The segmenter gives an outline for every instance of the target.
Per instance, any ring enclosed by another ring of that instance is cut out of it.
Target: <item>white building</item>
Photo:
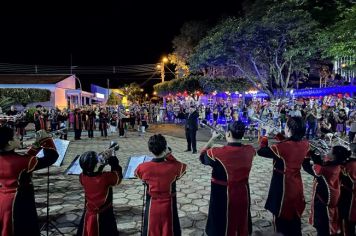
[[[88,92],[83,91],[80,89],[76,89],[76,80],[80,80],[74,75],[52,74],[48,75],[40,74],[0,74],[0,88],[27,88],[46,89],[51,91],[51,96],[50,101],[42,103],[38,103],[28,104],[28,106],[34,106],[40,104],[46,107],[70,108],[74,108],[78,106],[84,105],[88,105],[92,103],[93,94]]]

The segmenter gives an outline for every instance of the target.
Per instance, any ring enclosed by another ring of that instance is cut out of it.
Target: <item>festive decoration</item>
[[[210,94],[216,94],[220,92],[231,93],[235,93],[232,91],[243,91],[251,88],[252,86],[248,81],[240,78],[232,78],[220,77],[214,78],[199,76],[192,76],[185,78],[181,78],[158,84],[154,86],[155,91],[157,91],[160,96],[166,96],[170,93],[178,95],[185,91],[189,94],[194,94],[200,97],[203,93]]]

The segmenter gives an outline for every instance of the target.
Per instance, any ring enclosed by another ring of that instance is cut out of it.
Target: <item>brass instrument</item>
[[[334,146],[342,146],[348,149],[349,151],[350,149],[350,143],[343,139],[339,137],[335,134],[333,137],[335,137],[337,141],[337,143],[334,143],[333,147]]]
[[[16,115],[11,115],[11,116],[0,114],[0,121],[10,122],[9,121],[16,123],[15,122],[24,118],[25,114],[24,113],[20,113]]]
[[[258,140],[260,140],[260,132],[262,125],[265,129],[267,127],[273,132],[269,132],[266,134],[271,133],[274,135],[278,135],[276,134],[280,133],[280,128],[265,121],[263,121],[260,119],[256,117],[251,117],[251,119],[259,123],[258,134]]]
[[[309,143],[312,148],[313,154],[324,157],[325,156],[330,152],[330,148],[329,146],[324,140],[320,139],[313,139],[315,140],[310,140]]]
[[[115,142],[111,141],[110,146],[108,149],[99,153],[98,154],[98,160],[100,165],[103,166],[107,165],[108,164],[108,160],[111,155],[110,156],[111,152],[115,153],[112,155],[116,156],[115,152],[119,150],[120,147],[119,146],[117,142]]]
[[[221,139],[225,138],[225,132],[215,127],[210,125],[207,120],[202,120],[200,124],[203,126],[205,126],[211,129],[211,130],[216,132],[220,134],[221,137],[222,135]]]
[[[67,133],[67,128],[60,128],[62,129],[55,130],[51,132],[48,132],[48,135],[49,133],[52,137],[62,135],[60,134],[65,134],[66,131]],[[29,140],[37,137],[36,136],[37,131],[36,133],[28,137],[26,137],[26,140]]]

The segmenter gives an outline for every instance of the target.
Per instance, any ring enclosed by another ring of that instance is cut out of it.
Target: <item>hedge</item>
[[[25,88],[27,89],[21,88],[9,88],[5,89],[4,88],[0,89],[0,97],[2,97],[9,98],[13,100],[15,104],[20,104],[24,106],[25,106],[30,103],[37,102],[44,102],[49,101],[51,96],[51,92],[49,90],[45,89],[41,89]]]

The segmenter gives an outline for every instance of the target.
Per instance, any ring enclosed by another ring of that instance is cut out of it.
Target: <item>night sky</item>
[[[172,48],[171,42],[174,36],[178,34],[180,28],[185,21],[194,20],[207,20],[213,23],[228,15],[237,15],[241,9],[241,5],[239,1],[220,0],[213,4],[206,1],[187,0],[169,1],[150,1],[146,0],[138,1],[90,1],[57,1],[10,1],[11,5],[0,3],[0,23],[1,27],[0,46],[0,63],[39,64],[65,66],[70,65],[70,54],[72,54],[73,65],[112,65],[145,64],[156,63],[162,56],[171,52]]]

